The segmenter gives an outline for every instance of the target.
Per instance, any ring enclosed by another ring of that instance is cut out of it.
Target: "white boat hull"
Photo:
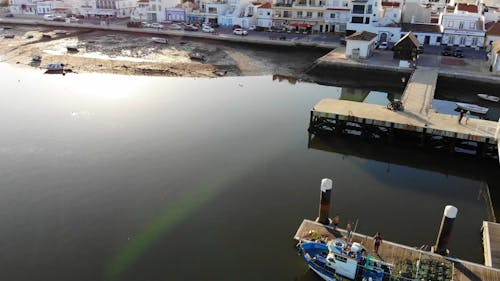
[[[164,38],[154,37],[153,36],[152,41],[157,42],[155,43],[167,44],[167,40]]]
[[[463,103],[457,102],[456,104],[458,108],[472,112],[481,114],[485,114],[487,113],[489,109],[485,107],[478,106],[478,105]]]
[[[498,102],[500,101],[500,97],[492,96],[484,94],[477,94],[478,97],[482,99],[494,102]]]

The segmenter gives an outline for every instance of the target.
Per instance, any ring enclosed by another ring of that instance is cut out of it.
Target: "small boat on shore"
[[[167,39],[159,37],[152,37],[152,41],[157,43],[164,44],[168,44],[168,43]]]
[[[31,56],[32,63],[33,62],[41,62],[42,58],[40,55],[37,55],[35,54]]]
[[[53,37],[49,34],[42,34],[42,38],[46,39],[50,39]]]
[[[75,53],[79,51],[77,47],[75,46],[67,46],[66,48],[68,52],[70,52]]]
[[[479,105],[464,103],[456,102],[457,107],[464,110],[480,114],[485,114],[488,112],[489,108],[479,106]]]
[[[66,35],[70,33],[69,32],[65,30],[55,30],[53,31],[55,34],[59,34],[63,35],[62,34]]]
[[[478,97],[482,99],[494,102],[498,102],[500,101],[500,97],[488,95],[486,94],[477,94]]]
[[[45,69],[47,69],[47,71],[63,71],[64,69],[64,64],[62,63],[52,63],[54,64],[49,64],[44,66]]]
[[[201,61],[205,61],[205,56],[198,52],[191,52],[189,55],[189,56],[191,60]]]
[[[15,35],[13,34],[4,34],[4,36],[3,37],[7,39],[11,39],[15,37]]]

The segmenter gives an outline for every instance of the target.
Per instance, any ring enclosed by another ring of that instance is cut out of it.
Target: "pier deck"
[[[473,151],[480,157],[488,156],[497,159],[497,151],[499,128],[498,122],[472,118],[466,122],[465,117],[459,124],[458,115],[452,115],[439,113],[432,108],[438,73],[436,69],[421,67],[413,72],[404,92],[401,100],[404,106],[404,111],[390,111],[386,106],[333,99],[324,99],[314,106],[311,111],[309,131],[313,133],[320,131],[338,133],[351,133],[357,131],[360,136],[371,138],[385,138],[390,143],[395,136],[404,134],[416,136],[421,147],[429,142],[430,146],[451,151]]]
[[[424,67],[418,67],[412,74],[404,92],[402,98],[402,100],[405,110],[414,114],[424,117],[428,115],[429,111],[432,107],[432,103],[434,96],[438,75],[437,69]]]
[[[409,260],[415,261],[420,258],[428,257],[440,261],[448,261],[453,263],[454,271],[453,280],[459,281],[472,280],[470,281],[485,280],[491,281],[500,280],[500,270],[471,262],[464,261],[449,257],[444,257],[440,255],[420,250],[407,246],[384,240],[379,250],[379,258],[388,263],[397,264]],[[303,220],[294,237],[295,240],[300,240],[306,238],[309,232],[313,231],[332,239],[346,233],[341,229],[334,231],[332,227],[323,225],[310,220]],[[373,241],[372,237],[357,233],[353,233],[353,240],[362,244],[369,250],[372,250]]]
[[[490,266],[496,268],[500,268],[500,224],[491,222],[484,221],[482,230],[483,232],[483,245],[484,253],[485,265]]]

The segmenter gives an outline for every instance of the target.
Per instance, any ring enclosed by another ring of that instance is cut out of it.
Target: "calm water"
[[[417,246],[434,243],[444,205],[453,203],[459,210],[450,247],[455,256],[482,262],[479,226],[488,215],[481,181],[382,161],[368,160],[354,153],[376,149],[369,145],[351,146],[350,151],[334,145],[309,145],[307,131],[310,108],[322,98],[364,96],[370,102],[385,104],[387,94],[301,83],[293,85],[272,80],[271,76],[210,79],[142,77],[95,74],[61,75],[44,75],[39,71],[0,64],[0,116],[1,120],[0,157],[0,257],[2,264],[0,280],[316,280],[295,253],[292,237],[303,218],[316,218],[320,178],[327,177],[334,179],[333,213],[339,213],[344,223],[359,218],[359,231],[371,235],[379,230],[385,239]]]

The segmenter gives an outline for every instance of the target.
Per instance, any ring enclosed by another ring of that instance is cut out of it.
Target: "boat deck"
[[[389,263],[396,264],[408,260],[415,261],[420,258],[426,257],[434,260],[453,263],[454,273],[453,280],[460,281],[471,280],[469,281],[486,280],[491,281],[500,280],[500,270],[482,265],[439,255],[407,246],[384,240],[379,250],[379,258],[384,261]],[[310,231],[319,233],[331,239],[345,235],[345,230],[341,229],[334,231],[332,227],[323,225],[310,220],[304,219],[293,238],[298,241],[308,238]],[[358,233],[353,233],[353,241],[363,244],[367,249],[371,250],[373,243],[372,237]]]

